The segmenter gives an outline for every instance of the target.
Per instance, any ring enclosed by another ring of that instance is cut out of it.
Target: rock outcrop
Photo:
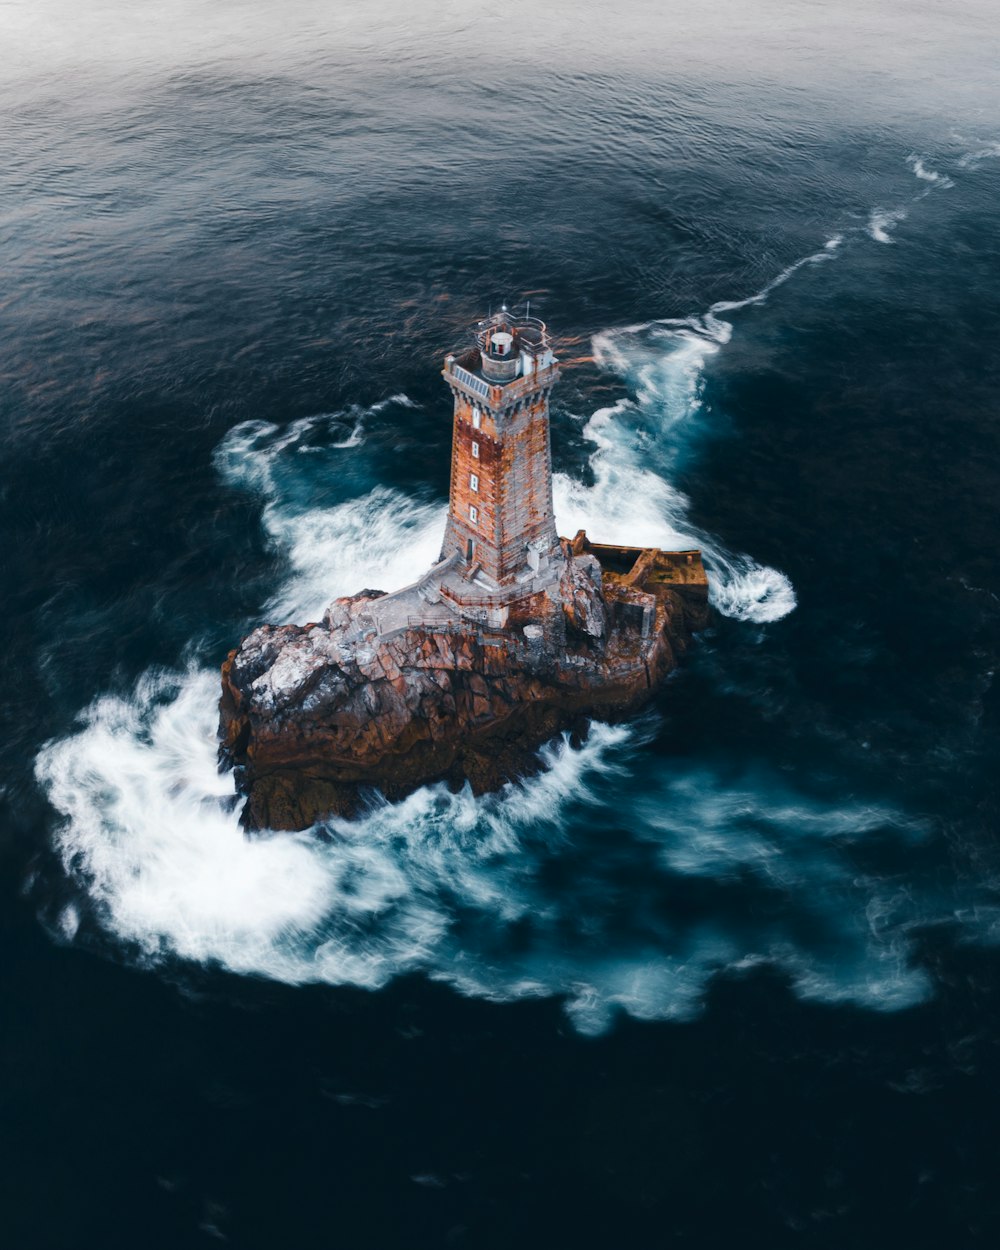
[[[222,669],[221,732],[223,757],[236,767],[239,788],[248,796],[243,819],[248,828],[304,829],[331,815],[354,816],[374,791],[396,800],[428,781],[468,782],[479,794],[535,768],[539,746],[566,728],[584,733],[588,716],[616,719],[646,702],[707,618],[707,585],[699,554],[591,546],[582,533],[563,545],[564,562],[547,583],[499,606],[483,596],[467,595],[445,568],[393,596],[371,589],[333,603],[320,623],[258,627],[227,659]]]

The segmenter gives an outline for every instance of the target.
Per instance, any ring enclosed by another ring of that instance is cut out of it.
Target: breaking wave
[[[215,466],[227,484],[252,491],[263,499],[262,522],[272,544],[288,560],[289,569],[281,587],[263,607],[263,616],[276,621],[317,621],[332,599],[368,587],[389,591],[409,583],[417,570],[431,566],[439,554],[446,510],[442,505],[420,502],[382,484],[371,487],[363,451],[365,423],[389,409],[415,407],[406,396],[398,395],[371,407],[305,418],[285,426],[263,421],[247,421],[230,431],[215,452]]]
[[[747,554],[728,552],[714,537],[691,526],[687,520],[688,500],[669,483],[680,451],[701,432],[706,367],[731,339],[735,327],[724,315],[760,305],[803,268],[819,266],[835,258],[844,240],[836,233],[818,250],[789,265],[759,291],[740,300],[715,302],[703,315],[682,319],[664,319],[604,332],[594,338],[594,357],[599,365],[621,377],[634,396],[595,413],[584,427],[584,435],[597,446],[589,461],[594,483],[588,486],[565,475],[555,476],[555,508],[563,533],[586,527],[593,537],[613,542],[701,548],[710,579],[710,598],[718,611],[735,619],[766,623],[781,619],[796,607],[794,588],[785,573],[758,563]]]
[[[486,799],[429,786],[400,803],[376,805],[360,822],[332,822],[318,832],[245,837],[230,777],[215,768],[217,675],[198,672],[148,675],[130,700],[102,697],[84,714],[78,734],[46,747],[37,763],[37,775],[62,818],[56,844],[70,874],[90,896],[63,912],[66,938],[93,920],[152,966],[176,956],[291,983],[320,982],[377,989],[404,972],[419,971],[466,994],[497,1001],[558,994],[579,1031],[598,1034],[620,1010],[642,1019],[687,1018],[698,1011],[707,982],[720,971],[766,963],[785,969],[800,995],[893,1010],[920,1000],[928,988],[923,973],[909,966],[906,930],[915,906],[891,886],[858,874],[843,846],[874,833],[910,841],[923,833],[891,810],[850,802],[827,810],[766,776],[735,784],[709,772],[663,777],[622,815],[622,800],[642,767],[643,728],[597,725],[581,749],[559,740],[545,750],[545,772]]]

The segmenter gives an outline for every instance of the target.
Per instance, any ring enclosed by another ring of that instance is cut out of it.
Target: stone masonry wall
[[[481,424],[478,430],[473,424],[471,403],[457,394],[453,428],[452,461],[449,519],[446,533],[444,555],[457,551],[464,562],[469,539],[474,542],[474,558],[491,578],[498,576],[496,555],[499,525],[497,484],[499,475],[500,455],[497,427],[492,415],[485,408],[481,408]],[[470,518],[470,506],[475,506],[480,514],[474,525]],[[479,489],[473,492],[470,482],[472,473],[478,477]],[[473,442],[478,445],[479,458],[472,455]]]
[[[501,482],[499,499],[501,524],[500,579],[512,576],[524,565],[524,549],[527,543],[541,539],[551,548],[558,542],[553,515],[548,402],[547,392],[540,392],[513,413],[502,446]]]
[[[551,465],[547,387],[529,394],[511,407],[495,413],[481,403],[479,430],[473,425],[473,402],[460,388],[452,386],[455,398],[449,515],[442,556],[457,552],[464,563],[470,538],[474,545],[474,560],[490,578],[501,583],[510,582],[525,565],[525,545],[541,538],[553,549],[557,543],[552,504]],[[479,511],[476,523],[471,522],[470,509],[473,505]],[[471,488],[471,474],[478,477],[478,491]],[[472,456],[472,443],[478,444],[479,457]]]

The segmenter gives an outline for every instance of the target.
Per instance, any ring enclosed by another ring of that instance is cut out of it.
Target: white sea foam
[[[266,606],[265,614],[279,620],[316,620],[333,598],[367,587],[390,590],[406,585],[420,571],[432,565],[439,555],[446,511],[442,506],[419,503],[390,488],[378,487],[362,497],[328,508],[297,514],[284,511],[280,503],[274,501],[265,507],[265,524],[277,544],[287,552],[294,574]]]
[[[907,215],[906,209],[900,208],[889,210],[876,208],[871,211],[867,227],[870,237],[877,242],[884,244],[894,244],[895,240],[891,237],[891,232]]]
[[[216,766],[215,675],[203,672],[183,679],[150,672],[130,700],[103,697],[86,713],[80,733],[49,747],[39,758],[38,775],[56,809],[67,818],[57,843],[70,868],[87,879],[93,899],[119,937],[138,944],[148,955],[167,949],[191,959],[218,959],[242,970],[256,969],[278,951],[284,933],[319,922],[326,904],[326,883],[312,872],[312,850],[306,838],[245,840],[237,824],[232,774],[220,774]]]
[[[876,207],[870,211],[865,230],[869,237],[880,244],[893,245],[897,242],[892,233],[898,225],[908,217],[910,207],[901,205],[894,208]],[[905,160],[916,178],[927,185],[909,200],[911,206],[934,192],[953,188],[955,184],[952,178],[930,167],[927,163],[928,158],[912,152]],[[960,168],[969,167],[969,162],[963,157],[958,163]],[[990,154],[984,151],[981,156]]]
[[[916,154],[912,154],[906,159],[916,178],[940,189],[948,189],[954,186],[953,180],[946,175],[929,168],[926,164],[924,158]]]
[[[303,622],[318,619],[332,599],[368,587],[391,591],[411,581],[417,571],[430,566],[439,554],[445,514],[443,506],[418,502],[384,485],[345,498],[336,460],[305,464],[297,458],[305,451],[341,452],[362,446],[365,422],[391,405],[414,407],[404,395],[398,395],[368,409],[310,417],[285,426],[251,420],[232,429],[216,451],[216,466],[226,483],[253,491],[263,500],[262,521],[273,544],[288,560],[288,574],[263,611],[271,620]],[[318,429],[328,435],[319,447],[312,441]]]
[[[973,147],[959,158],[958,164],[961,169],[976,170],[985,161],[1000,158],[1000,142],[994,141],[973,141]]]
[[[784,269],[758,292],[741,300],[733,301],[720,301],[711,306],[705,320],[710,326],[720,313],[736,311],[755,305],[763,304],[774,291],[783,285],[801,269],[826,263],[834,258],[844,242],[844,236],[838,233],[831,236],[822,248],[792,263]],[[720,341],[727,341],[731,332],[731,326],[722,332],[724,336]]]
[[[688,500],[662,477],[638,463],[640,451],[634,433],[637,409],[630,401],[622,401],[616,406],[598,411],[585,426],[584,434],[598,445],[590,460],[593,482],[587,485],[562,473],[554,476],[555,510],[561,532],[571,534],[584,527],[595,541],[656,546],[671,550],[701,547],[709,575],[711,600],[720,613],[737,619],[763,623],[780,620],[797,606],[791,581],[780,571],[758,564],[751,557],[726,551],[718,541],[690,526],[686,520]]]
[[[735,327],[723,315],[765,303],[770,295],[803,268],[832,261],[843,243],[843,235],[831,235],[822,248],[788,266],[762,289],[743,299],[715,302],[705,314],[684,319],[664,319],[605,332],[594,337],[593,354],[598,364],[622,377],[636,396],[595,412],[584,428],[584,435],[597,446],[589,461],[593,482],[588,484],[557,474],[554,486],[556,513],[562,533],[585,527],[595,540],[674,547],[701,547],[709,575],[711,600],[721,614],[758,623],[777,622],[797,606],[793,585],[783,572],[758,564],[748,555],[729,552],[712,536],[694,529],[687,520],[688,500],[668,482],[676,455],[701,429],[706,366],[731,339]]]
[[[784,573],[769,567],[760,565],[747,555],[731,555],[718,549],[717,544],[705,544],[704,553],[710,576],[710,599],[716,609],[724,615],[735,619],[763,624],[781,620],[796,608],[797,601],[792,583]]]
[[[61,817],[56,843],[71,878],[86,888],[101,925],[153,966],[175,956],[293,983],[316,982],[377,988],[399,974],[419,970],[468,994],[496,1001],[561,994],[576,1028],[599,1033],[620,1009],[642,1018],[686,1018],[698,1010],[707,982],[720,969],[765,961],[786,968],[803,994],[890,1008],[917,1000],[926,989],[921,975],[908,967],[898,925],[869,923],[880,887],[857,878],[833,841],[893,827],[901,837],[919,836],[892,813],[848,803],[828,812],[763,779],[737,790],[710,774],[669,779],[662,792],[630,805],[625,827],[616,828],[610,805],[620,810],[642,737],[640,729],[597,725],[580,750],[560,740],[546,750],[546,769],[539,777],[483,799],[428,786],[399,804],[378,806],[359,822],[331,822],[325,835],[279,833],[248,838],[240,831],[231,780],[215,766],[216,674],[195,671],[185,675],[149,674],[130,700],[102,698],[84,715],[79,732],[43,750],[36,773]],[[786,895],[787,925],[732,920],[724,892],[693,917],[664,914],[659,898],[671,877],[696,875],[719,881],[740,873]],[[815,946],[795,935],[799,929],[821,934]]]

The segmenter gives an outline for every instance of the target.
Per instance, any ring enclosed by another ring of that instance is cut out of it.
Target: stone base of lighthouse
[[[247,796],[242,819],[247,828],[303,829],[334,818],[351,817],[375,801],[399,798],[428,782],[468,783],[479,794],[538,767],[538,747],[566,728],[584,732],[591,715],[606,720],[626,716],[650,699],[696,632],[708,623],[707,582],[699,553],[590,544],[582,530],[573,540],[562,540],[548,567],[497,593],[465,575],[454,555],[394,595],[368,590],[335,601],[317,624],[260,627],[245,639],[223,665],[220,733],[223,758],[235,767],[238,787]]]

